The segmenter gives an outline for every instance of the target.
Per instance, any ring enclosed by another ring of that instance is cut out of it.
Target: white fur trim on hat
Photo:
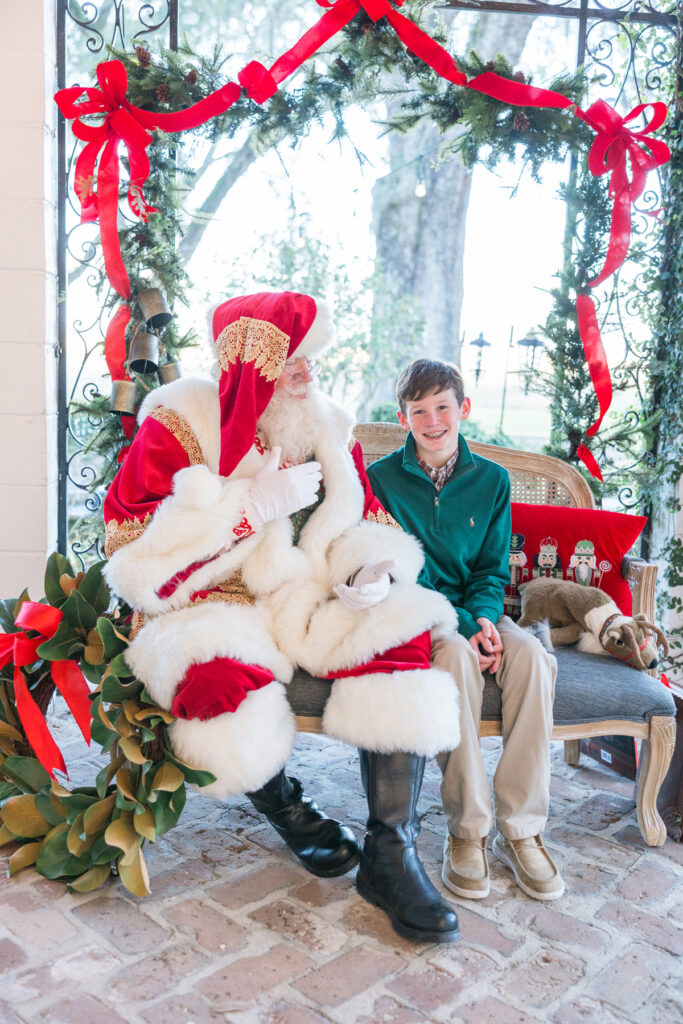
[[[402,751],[427,756],[455,748],[460,741],[459,704],[456,683],[448,672],[432,669],[344,677],[335,681],[323,715],[324,732],[351,745],[383,753]]]
[[[331,346],[336,341],[336,334],[333,321],[333,312],[331,306],[326,302],[316,300],[317,312],[313,322],[306,335],[295,351],[295,357],[311,357],[320,355],[323,351]]]

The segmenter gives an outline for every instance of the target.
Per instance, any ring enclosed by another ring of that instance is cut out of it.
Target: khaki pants
[[[505,616],[497,623],[504,649],[499,670],[494,678],[501,690],[503,751],[492,781],[497,828],[509,839],[523,839],[543,833],[548,813],[550,770],[549,741],[553,724],[552,707],[557,666],[555,658],[544,649],[538,640]],[[435,640],[432,653],[434,664],[452,674],[459,689],[461,706],[461,743],[454,751],[441,753],[437,758],[442,774],[441,794],[450,832],[458,838],[477,839],[487,835],[493,823],[488,781],[479,742],[482,699],[485,679],[480,670],[475,652],[462,635]]]

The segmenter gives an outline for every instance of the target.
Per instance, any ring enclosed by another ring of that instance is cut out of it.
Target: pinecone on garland
[[[141,67],[146,68],[150,67],[152,62],[151,52],[142,46],[135,46],[135,53]]]
[[[161,103],[167,103],[169,99],[169,89],[167,83],[160,83],[156,89],[156,96],[157,100]]]
[[[195,84],[197,80],[197,73],[195,69],[191,69],[186,76],[186,82],[191,85]]]
[[[487,72],[495,72],[495,62],[491,60],[490,60],[485,63],[484,70]]]
[[[522,132],[528,129],[530,125],[530,121],[527,115],[523,112],[517,112],[513,119],[513,129],[518,132]]]
[[[513,80],[522,84],[526,84],[526,79],[524,74],[520,71],[516,71],[512,76]]]

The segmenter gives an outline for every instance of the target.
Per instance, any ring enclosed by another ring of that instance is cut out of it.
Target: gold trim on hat
[[[157,406],[148,414],[150,418],[156,420],[166,428],[180,444],[190,460],[190,466],[204,464],[204,457],[197,438],[188,421],[181,415],[173,410],[162,406]]]
[[[290,338],[270,322],[244,316],[223,329],[216,340],[216,354],[219,365],[223,371],[228,371],[237,363],[253,363],[263,377],[269,381],[276,381],[280,375],[288,354]]]

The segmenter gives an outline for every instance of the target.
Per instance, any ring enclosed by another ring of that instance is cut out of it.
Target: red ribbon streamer
[[[599,418],[586,430],[587,436],[595,436],[612,401],[612,386],[609,369],[600,333],[594,300],[588,294],[578,294],[576,302],[578,326],[591,378],[599,405],[600,413]]]
[[[603,482],[603,477],[598,463],[590,450],[584,445],[582,444],[577,447],[576,453],[593,477]]]
[[[17,712],[28,741],[41,764],[53,778],[55,767],[67,774],[63,757],[52,736],[41,712],[30,693],[22,669],[40,659],[36,648],[54,636],[63,617],[63,613],[52,606],[36,602],[24,601],[14,623],[23,629],[18,632],[0,635],[0,670],[12,661],[14,665],[14,687]],[[90,715],[89,688],[77,663],[71,659],[51,661],[51,674],[57,688],[64,698],[88,744],[90,741]],[[38,636],[29,638],[24,630],[37,632]]]

